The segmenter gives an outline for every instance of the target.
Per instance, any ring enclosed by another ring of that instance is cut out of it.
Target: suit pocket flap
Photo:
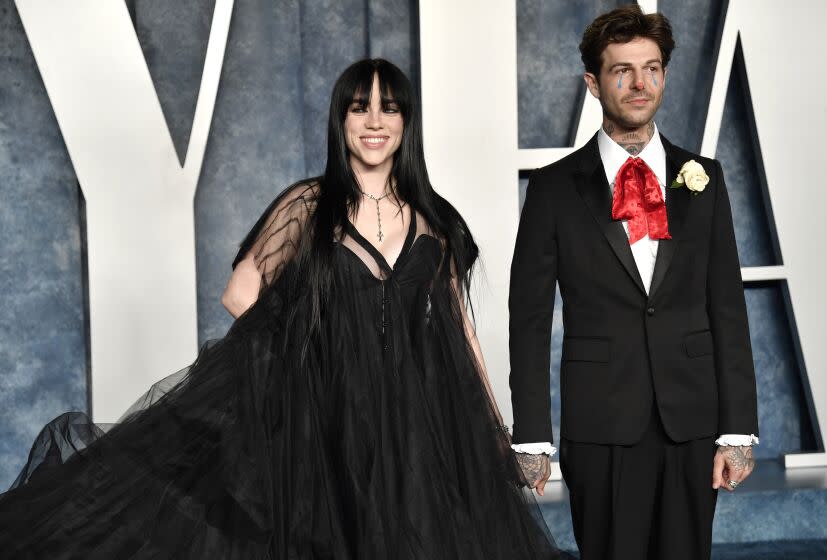
[[[609,339],[597,338],[568,337],[564,338],[562,356],[563,361],[576,361],[605,362],[609,362]]]
[[[714,349],[712,335],[710,330],[693,333],[685,336],[684,341],[686,352],[689,357],[697,357],[712,354]]]

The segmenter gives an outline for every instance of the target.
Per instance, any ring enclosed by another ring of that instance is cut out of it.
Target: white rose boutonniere
[[[709,177],[705,172],[703,166],[694,160],[690,160],[683,165],[679,171],[678,175],[672,183],[670,188],[679,188],[685,186],[693,195],[697,195],[704,190],[709,181]]]

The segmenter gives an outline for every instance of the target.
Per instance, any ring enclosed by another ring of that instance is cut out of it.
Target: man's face
[[[590,73],[585,73],[585,79],[590,92],[600,101],[604,114],[610,120],[624,129],[636,129],[644,126],[650,122],[662,102],[666,73],[663,67],[661,51],[652,39],[637,37],[630,42],[609,44],[603,52],[600,73],[596,76]]]

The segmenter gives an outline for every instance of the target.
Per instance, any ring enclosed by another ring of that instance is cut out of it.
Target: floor
[[[827,560],[827,540],[798,540],[796,541],[783,541],[737,544],[727,544],[713,545],[712,560]]]
[[[716,545],[713,550],[713,560],[827,560],[827,540],[799,540],[797,541],[781,541],[758,543]]]

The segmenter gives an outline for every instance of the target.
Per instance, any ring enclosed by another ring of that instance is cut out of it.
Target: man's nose
[[[641,90],[645,88],[645,85],[643,72],[639,71],[634,71],[632,82],[631,86],[635,89]]]

